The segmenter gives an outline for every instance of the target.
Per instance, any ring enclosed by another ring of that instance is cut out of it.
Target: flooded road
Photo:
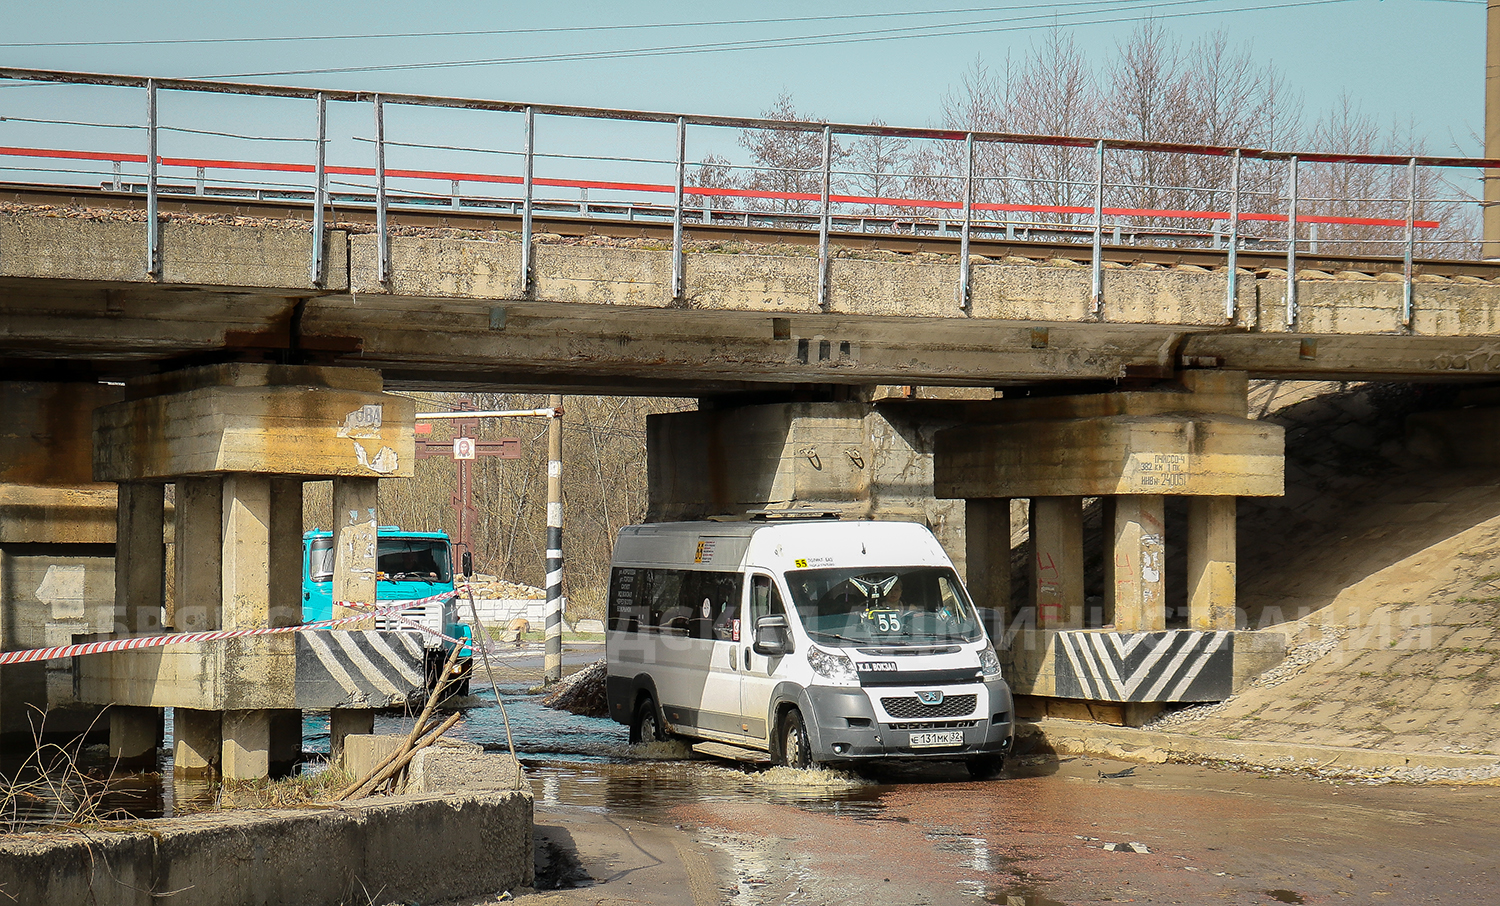
[[[1000,779],[975,783],[960,764],[896,765],[858,771],[759,769],[691,757],[676,742],[630,747],[622,724],[544,709],[525,665],[497,678],[514,739],[535,793],[539,849],[578,851],[580,889],[539,892],[520,898],[537,906],[600,904],[675,906],[857,903],[889,906],[997,903],[1009,906],[1109,903],[1481,903],[1498,902],[1500,849],[1500,786],[1451,787],[1353,784],[1180,765],[1138,765],[1037,754],[1015,758]],[[206,786],[167,783],[150,775],[115,776],[111,801],[138,813],[172,813],[174,800],[213,794]],[[477,685],[452,735],[506,751],[505,722],[490,688]],[[308,714],[303,745],[310,753],[327,749],[326,715]],[[375,732],[409,731],[409,716],[379,714]]]
[[[607,720],[576,717],[542,708],[521,686],[502,687],[519,750],[529,769],[539,816],[605,815],[677,830],[732,865],[736,882],[720,890],[733,903],[1005,904],[1009,906],[1102,903],[1496,903],[1500,880],[1493,854],[1500,851],[1500,786],[1457,787],[1355,784],[1182,765],[1141,765],[1040,755],[1018,758],[997,781],[974,782],[959,764],[900,765],[856,771],[759,770],[717,761],[686,760],[687,752],[670,744],[631,748],[624,727]],[[491,748],[503,747],[497,708],[469,710],[459,733]]]

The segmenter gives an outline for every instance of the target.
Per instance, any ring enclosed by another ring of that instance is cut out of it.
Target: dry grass
[[[42,743],[46,715],[32,705],[42,718],[33,726],[34,747],[31,753],[10,778],[0,778],[0,833],[11,833],[43,827],[67,827],[74,828],[95,826],[117,816],[104,810],[103,798],[108,789],[107,781],[92,777],[79,767],[86,733],[69,745]]]
[[[219,786],[219,793],[210,809],[274,809],[310,807],[329,803],[339,791],[355,779],[339,767],[331,767],[316,774],[305,774],[277,779],[241,780],[226,780]]]

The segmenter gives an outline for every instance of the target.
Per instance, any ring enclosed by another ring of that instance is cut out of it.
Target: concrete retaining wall
[[[137,822],[127,831],[0,836],[0,899],[27,904],[98,904],[102,906],[147,906],[167,899],[176,906],[257,906],[286,903],[311,905],[378,902],[421,902],[493,894],[533,884],[532,799],[528,792],[486,792],[481,794],[398,796],[324,809],[229,813]]]

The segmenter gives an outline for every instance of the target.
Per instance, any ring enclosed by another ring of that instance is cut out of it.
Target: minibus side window
[[[613,570],[609,603],[609,628],[616,631],[637,632],[643,616],[649,618],[649,612],[640,602],[642,573],[646,571],[633,568],[618,567]]]
[[[779,591],[768,575],[755,575],[752,579],[751,612],[750,626],[753,627],[760,618],[769,615],[785,615],[785,609]]]
[[[742,584],[737,574],[717,572],[692,571],[687,574],[683,584],[685,605],[691,609],[690,636],[696,639],[731,639],[733,621],[737,618]]]
[[[649,624],[657,632],[686,635],[688,612],[684,605],[683,590],[685,576],[682,571],[666,569],[648,569],[646,573],[646,591],[649,597],[651,619]]]

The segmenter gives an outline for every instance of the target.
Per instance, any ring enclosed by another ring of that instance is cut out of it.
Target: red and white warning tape
[[[157,647],[174,644],[326,629],[396,613],[409,608],[443,601],[456,595],[458,591],[446,591],[426,598],[400,601],[350,617],[284,627],[208,631],[195,633],[178,633],[154,636],[116,639],[49,648],[0,652],[0,665],[18,664],[72,656]],[[363,608],[362,606],[339,601],[338,606]]]

